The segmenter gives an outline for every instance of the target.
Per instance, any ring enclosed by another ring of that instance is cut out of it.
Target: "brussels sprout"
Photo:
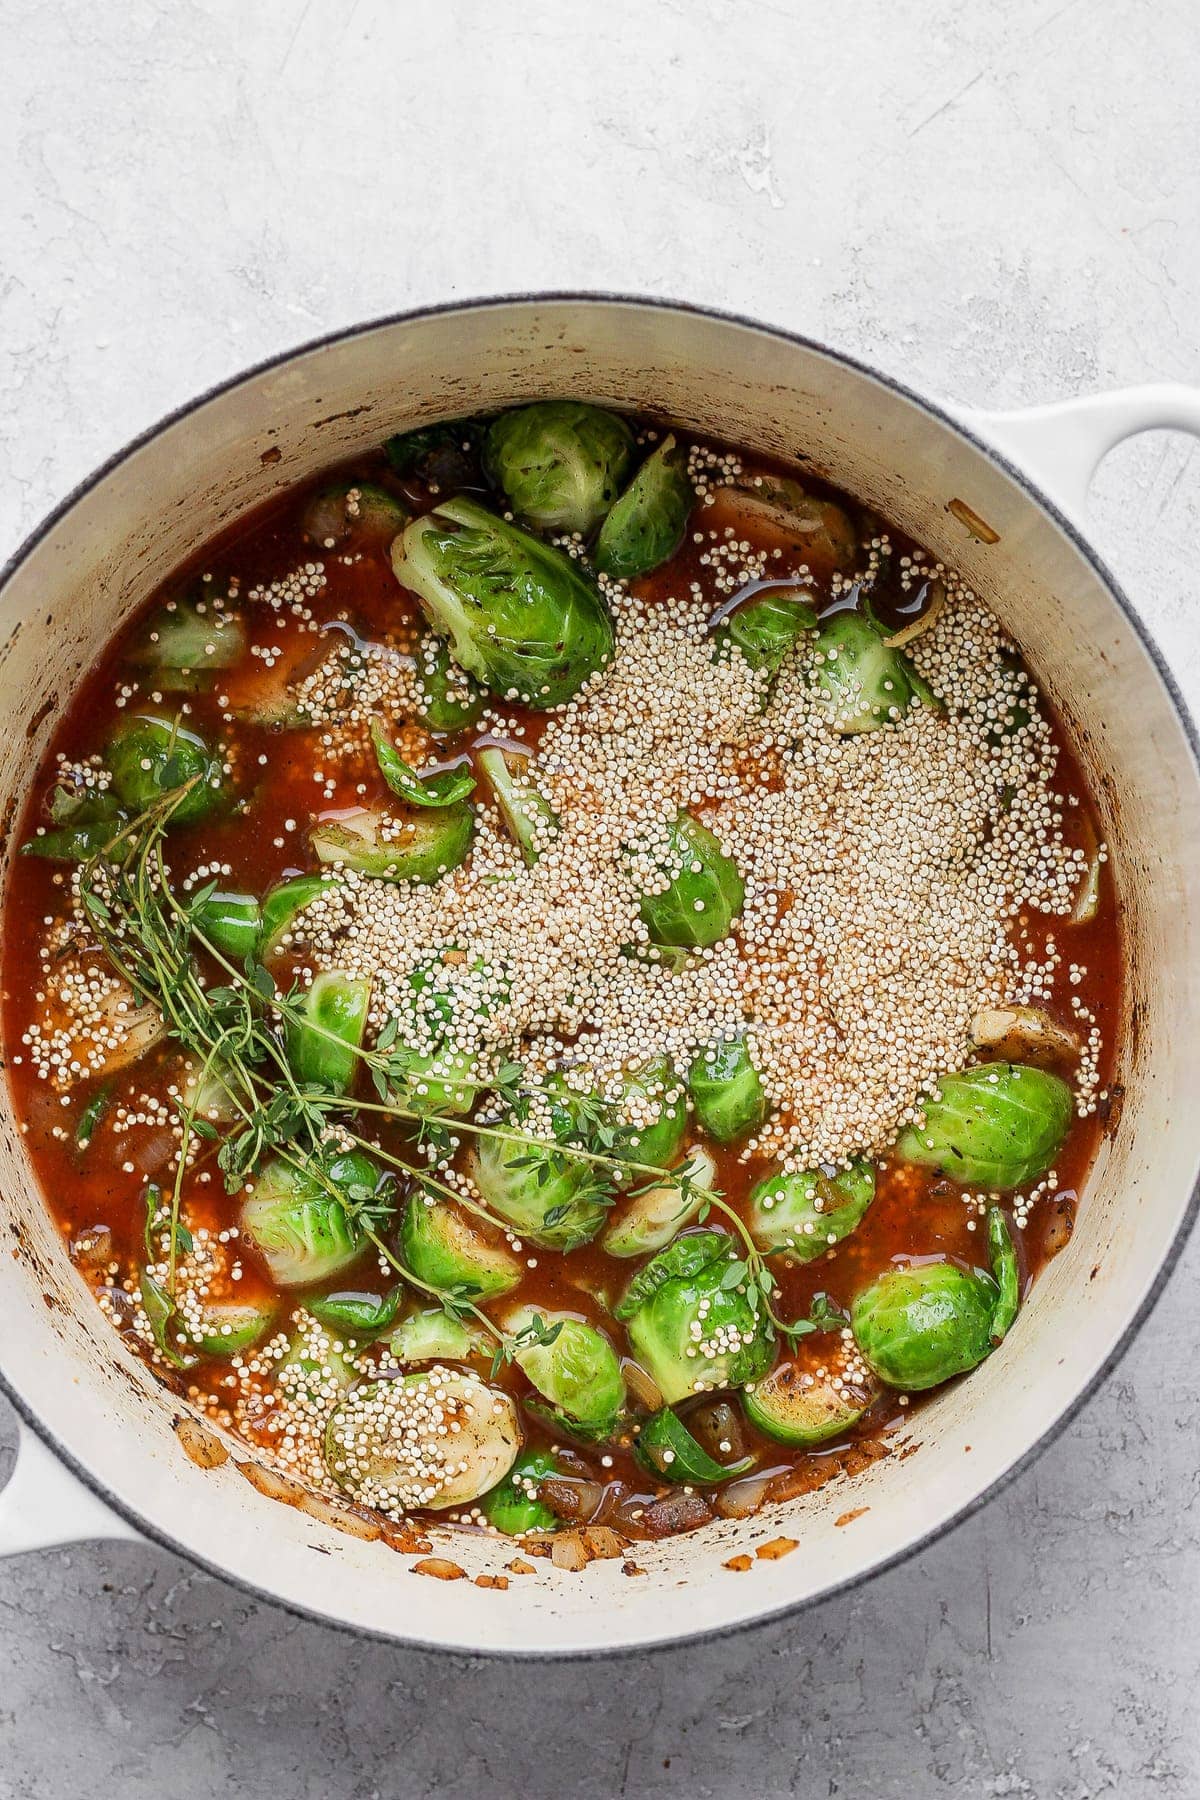
[[[194,1366],[198,1358],[194,1352],[184,1347],[186,1343],[181,1327],[180,1313],[164,1287],[146,1268],[139,1275],[139,1294],[153,1340],[165,1360],[180,1371]]]
[[[290,947],[294,923],[300,913],[322,894],[337,887],[336,879],[320,872],[291,877],[269,891],[262,902],[262,958],[267,959]]]
[[[454,662],[444,639],[430,631],[422,638],[416,653],[417,675],[417,715],[428,729],[441,733],[456,733],[478,722],[486,709],[487,695],[468,673]]]
[[[395,1516],[419,1506],[438,1510],[470,1504],[497,1484],[510,1471],[522,1442],[513,1400],[469,1372],[436,1365],[428,1370],[358,1385],[335,1408],[325,1432],[325,1461],[334,1480],[358,1501]]]
[[[996,1052],[1007,1061],[1021,1058],[1041,1066],[1048,1063],[1067,1063],[1076,1061],[1082,1048],[1079,1034],[1070,1028],[1059,1024],[1045,1009],[1031,1006],[982,1007],[972,1020],[971,1037],[976,1047]]]
[[[396,882],[409,880],[430,885],[461,864],[469,851],[475,826],[471,806],[461,803],[401,821],[367,809],[355,809],[336,818],[319,821],[310,831],[310,843],[319,860],[328,865],[339,865],[371,877]]]
[[[660,872],[669,879],[663,890],[643,896],[638,912],[654,943],[677,948],[708,947],[726,937],[744,902],[745,886],[735,863],[722,850],[714,834],[684,811],[680,811],[672,827]]]
[[[903,1161],[936,1170],[966,1185],[992,1192],[1014,1190],[1038,1178],[1048,1170],[1069,1128],[1074,1109],[1070,1087],[1057,1076],[1032,1066],[998,1062],[978,1066],[940,1080],[937,1095],[923,1103],[924,1125],[905,1128],[897,1142],[896,1155]]]
[[[763,475],[740,477],[736,482],[716,490],[706,518],[720,529],[731,524],[739,537],[746,532],[776,538],[807,561],[815,561],[831,571],[850,569],[858,552],[857,536],[847,514],[836,503],[814,497],[795,478]]]
[[[306,1298],[305,1305],[322,1326],[353,1342],[364,1342],[378,1336],[395,1322],[405,1291],[400,1284],[382,1296],[361,1291],[346,1291]]]
[[[487,1206],[524,1238],[540,1246],[567,1251],[591,1240],[599,1232],[613,1199],[613,1182],[602,1166],[570,1153],[570,1146],[590,1149],[589,1133],[581,1113],[580,1099],[562,1083],[554,1082],[547,1090],[554,1143],[543,1142],[536,1135],[521,1133],[509,1138],[478,1138],[467,1158],[467,1173]]]
[[[220,1062],[204,1064],[189,1057],[181,1085],[181,1100],[197,1117],[219,1124],[233,1124],[243,1117],[234,1096],[243,1092],[243,1084],[228,1071],[227,1065]]]
[[[880,1380],[893,1387],[917,1391],[931,1388],[981,1363],[1010,1326],[1018,1305],[1016,1256],[1006,1220],[999,1208],[992,1208],[988,1220],[988,1238],[994,1276],[944,1260],[888,1270],[855,1299],[851,1314],[852,1329],[861,1355]]]
[[[723,1464],[711,1456],[670,1408],[664,1408],[642,1423],[635,1447],[636,1458],[655,1476],[677,1483],[697,1482],[711,1485],[744,1473],[753,1465],[753,1457],[744,1457],[731,1464]]]
[[[336,1094],[344,1094],[353,1085],[368,1014],[372,984],[369,979],[352,977],[340,971],[325,971],[317,974],[299,1002],[300,1014],[289,1019],[286,1035],[288,1059],[298,1080]]]
[[[517,1342],[515,1359],[532,1384],[571,1425],[583,1427],[586,1432],[607,1434],[614,1428],[625,1401],[625,1389],[618,1358],[608,1338],[594,1326],[566,1313],[541,1313],[527,1305],[505,1319],[506,1329]],[[521,1345],[522,1334],[532,1334],[534,1341]]]
[[[241,1209],[241,1232],[261,1255],[278,1287],[311,1286],[340,1272],[358,1259],[366,1242],[359,1214],[369,1210],[375,1217],[389,1209],[391,1181],[368,1156],[358,1151],[329,1154],[307,1168],[274,1157],[255,1178]]]
[[[487,1349],[488,1341],[482,1327],[464,1321],[439,1306],[418,1309],[400,1321],[387,1340],[387,1348],[401,1364],[428,1361],[465,1361]]]
[[[510,1536],[553,1530],[559,1523],[557,1516],[538,1497],[541,1481],[556,1473],[555,1461],[545,1451],[520,1455],[504,1480],[483,1498],[482,1509],[487,1522],[496,1530]]]
[[[275,1371],[275,1385],[280,1394],[293,1404],[298,1403],[310,1418],[315,1413],[326,1417],[359,1377],[352,1352],[340,1346],[340,1333],[332,1340],[326,1328],[307,1314],[301,1314],[302,1323]]]
[[[152,615],[130,651],[130,661],[153,674],[154,685],[162,692],[201,691],[211,685],[212,674],[235,666],[246,653],[245,626],[239,616],[218,606],[211,584],[201,582],[194,594],[172,600]]]
[[[687,472],[687,456],[670,435],[644,463],[609,512],[600,529],[594,558],[597,568],[611,577],[632,580],[648,573],[673,556],[682,542],[695,496]]]
[[[491,691],[541,710],[563,704],[612,659],[614,628],[598,591],[571,557],[492,514],[476,502],[459,497],[410,525],[392,552],[396,579],[415,594],[432,626],[449,640],[454,659]]]
[[[476,957],[469,963],[454,961],[454,948],[424,957],[409,974],[400,1006],[380,1035],[377,1047],[390,1052],[391,1071],[389,1077],[399,1100],[410,1110],[447,1115],[467,1114],[478,1096],[483,1030],[495,1004],[507,996],[507,982],[484,957]]]
[[[688,1085],[697,1121],[710,1137],[722,1144],[728,1144],[758,1129],[767,1117],[769,1106],[761,1081],[742,1037],[722,1037],[702,1051],[694,1059],[688,1074]]]
[[[258,899],[252,894],[218,891],[192,904],[189,910],[191,919],[195,927],[214,949],[231,962],[242,965],[257,953],[262,926],[262,913]]]
[[[619,1119],[627,1122],[630,1111],[652,1110],[657,1114],[649,1124],[619,1123],[612,1149],[613,1156],[661,1169],[671,1168],[680,1155],[687,1127],[687,1109],[682,1086],[669,1059],[663,1056],[649,1060],[626,1076],[623,1083],[623,1096],[616,1110]],[[642,1185],[635,1170],[623,1185]]]
[[[348,543],[387,544],[406,526],[412,515],[402,502],[386,490],[371,482],[353,482],[332,485],[322,489],[307,502],[302,519],[302,530],[316,545],[332,548]]]
[[[437,809],[447,808],[468,798],[474,790],[475,779],[468,765],[439,770],[427,776],[421,776],[400,756],[391,743],[382,720],[375,718],[371,724],[371,737],[380,769],[390,790],[409,805],[422,808]]]
[[[37,834],[21,846],[21,854],[53,860],[76,862],[85,861],[106,849],[130,819],[130,814],[122,808],[115,794],[106,789],[84,789],[75,793],[62,784],[53,790],[49,806],[51,829],[39,828]]]
[[[840,735],[860,734],[897,722],[915,701],[937,709],[941,703],[901,650],[887,645],[885,628],[862,614],[844,611],[824,621],[816,640],[814,659],[815,680],[827,698],[830,725]]]
[[[588,534],[613,506],[635,454],[633,434],[623,419],[587,403],[563,400],[537,402],[502,414],[489,427],[485,442],[485,464],[490,478],[505,495],[515,514],[541,529]]]
[[[518,845],[527,867],[532,867],[539,859],[542,850],[559,831],[559,821],[550,804],[528,778],[529,755],[490,747],[476,753],[479,767],[490,788],[506,827]]]
[[[760,1181],[751,1192],[749,1226],[756,1242],[764,1249],[783,1252],[786,1259],[809,1262],[857,1229],[875,1195],[875,1167],[868,1159],[859,1159],[846,1171],[820,1169],[793,1173],[776,1172]]]
[[[667,1245],[702,1207],[704,1195],[696,1189],[711,1189],[716,1173],[715,1164],[706,1151],[698,1147],[692,1149],[672,1178],[636,1193],[618,1219],[608,1225],[601,1240],[601,1247],[607,1254],[622,1258],[644,1256]]]
[[[230,710],[240,720],[273,731],[308,730],[348,709],[356,698],[365,665],[362,647],[344,625],[335,625],[319,636],[299,632],[285,647],[282,654],[252,668],[242,665],[231,678]]]
[[[433,488],[448,491],[481,484],[480,457],[484,428],[480,421],[468,419],[439,423],[392,436],[383,446],[389,465],[399,476],[416,478]]]
[[[729,1236],[711,1229],[686,1233],[657,1254],[634,1277],[614,1313],[625,1325],[635,1356],[651,1376],[668,1404],[675,1404],[695,1392],[742,1385],[755,1379],[769,1364],[775,1335],[751,1275]]]
[[[203,738],[178,722],[147,714],[132,717],[119,726],[109,742],[105,757],[116,795],[133,813],[141,813],[193,780],[197,783],[175,806],[168,821],[173,825],[192,824],[223,808],[228,799],[228,784],[221,759],[212,753]]]
[[[521,1281],[523,1271],[521,1262],[504,1243],[487,1239],[472,1216],[449,1200],[428,1201],[419,1192],[410,1198],[402,1221],[399,1244],[403,1264],[421,1283],[440,1292],[484,1300],[507,1293]]]
[[[718,656],[735,647],[752,670],[767,669],[772,676],[777,673],[789,651],[805,632],[818,625],[817,611],[805,596],[807,590],[783,587],[758,593],[722,619],[714,633]]]
[[[746,1415],[753,1426],[782,1444],[798,1448],[812,1448],[849,1430],[869,1410],[879,1391],[873,1378],[848,1370],[848,1360],[840,1350],[836,1352],[800,1353],[785,1358],[741,1397]]]
[[[198,1322],[188,1318],[185,1328],[188,1338],[202,1354],[216,1358],[231,1358],[246,1351],[266,1337],[276,1319],[277,1307],[273,1302],[250,1303],[226,1301],[208,1303],[203,1306]]]

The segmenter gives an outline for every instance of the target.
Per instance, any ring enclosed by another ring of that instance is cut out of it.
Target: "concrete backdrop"
[[[1200,113],[1194,98],[1200,43],[1194,0],[846,0],[822,6],[792,0],[183,0],[0,0],[0,555],[92,466],[171,406],[247,363],[336,325],[426,300],[541,286],[615,287],[714,302],[813,332],[951,399],[1006,406],[1153,378],[1200,378]],[[1037,1800],[1191,1800],[1200,1790],[1200,1605],[1198,1240],[1133,1353],[1084,1415],[1023,1479],[946,1541],[852,1596],[737,1640],[606,1665],[510,1669],[362,1644],[259,1605],[152,1548],[84,1547],[0,1565],[0,1795],[5,1800],[286,1795],[297,1800],[480,1796],[1033,1796]],[[1095,536],[1200,700],[1195,551],[1200,489],[1194,443],[1162,434],[1122,448],[1093,490]]]

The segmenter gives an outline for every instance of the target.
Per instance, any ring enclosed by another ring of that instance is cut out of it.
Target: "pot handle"
[[[0,1557],[87,1540],[120,1539],[144,1541],[135,1529],[106,1506],[22,1423],[19,1428],[17,1461],[7,1485],[0,1492]]]
[[[965,423],[1036,478],[1051,496],[1073,514],[1083,514],[1092,477],[1104,456],[1124,439],[1150,429],[1177,429],[1200,436],[1200,389],[1180,384],[1150,384],[1107,393],[1078,397],[1013,412],[968,412]]]

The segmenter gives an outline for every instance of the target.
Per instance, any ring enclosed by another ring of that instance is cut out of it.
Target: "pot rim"
[[[1162,651],[1111,571],[1081,530],[1025,469],[1014,463],[966,421],[885,371],[814,337],[731,310],[662,296],[603,290],[555,289],[479,296],[412,307],[325,332],[261,360],[216,383],[166,413],[107,458],[41,519],[0,567],[0,598],[17,569],[73,508],[149,442],[211,401],[296,359],[381,329],[493,308],[555,304],[619,306],[678,313],[731,325],[811,351],[890,390],[960,437],[1002,470],[1055,524],[1098,578],[1132,629],[1163,684],[1190,751],[1194,773],[1200,783],[1200,731]],[[1039,1437],[996,1478],[950,1515],[890,1555],[812,1595],[763,1608],[727,1624],[683,1632],[648,1643],[553,1650],[507,1646],[470,1649],[360,1625],[274,1593],[179,1543],[170,1533],[110,1492],[57,1438],[0,1369],[0,1390],[22,1421],[95,1496],[145,1538],[229,1584],[300,1619],[312,1620],[352,1636],[436,1654],[529,1662],[585,1662],[656,1653],[741,1634],[812,1609],[904,1563],[972,1518],[1023,1474],[1080,1414],[1116,1369],[1157,1304],[1184,1251],[1200,1213],[1200,1171],[1198,1167],[1186,1207],[1138,1309],[1093,1375]]]

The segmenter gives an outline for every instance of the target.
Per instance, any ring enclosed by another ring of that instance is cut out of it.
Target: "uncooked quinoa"
[[[6,905],[5,1033],[10,1073],[32,1159],[76,1261],[117,1330],[206,1422],[231,1436],[255,1485],[297,1505],[341,1505],[360,1531],[411,1549],[429,1517],[513,1539],[564,1567],[804,1493],[888,1455],[919,1401],[978,1365],[1012,1329],[1039,1266],[1066,1243],[1111,1094],[1121,946],[1105,847],[1066,735],[982,595],[854,500],[765,459],[572,401],[550,401],[407,434],[258,514],[204,550],[127,624],[70,705],[33,786]]]

